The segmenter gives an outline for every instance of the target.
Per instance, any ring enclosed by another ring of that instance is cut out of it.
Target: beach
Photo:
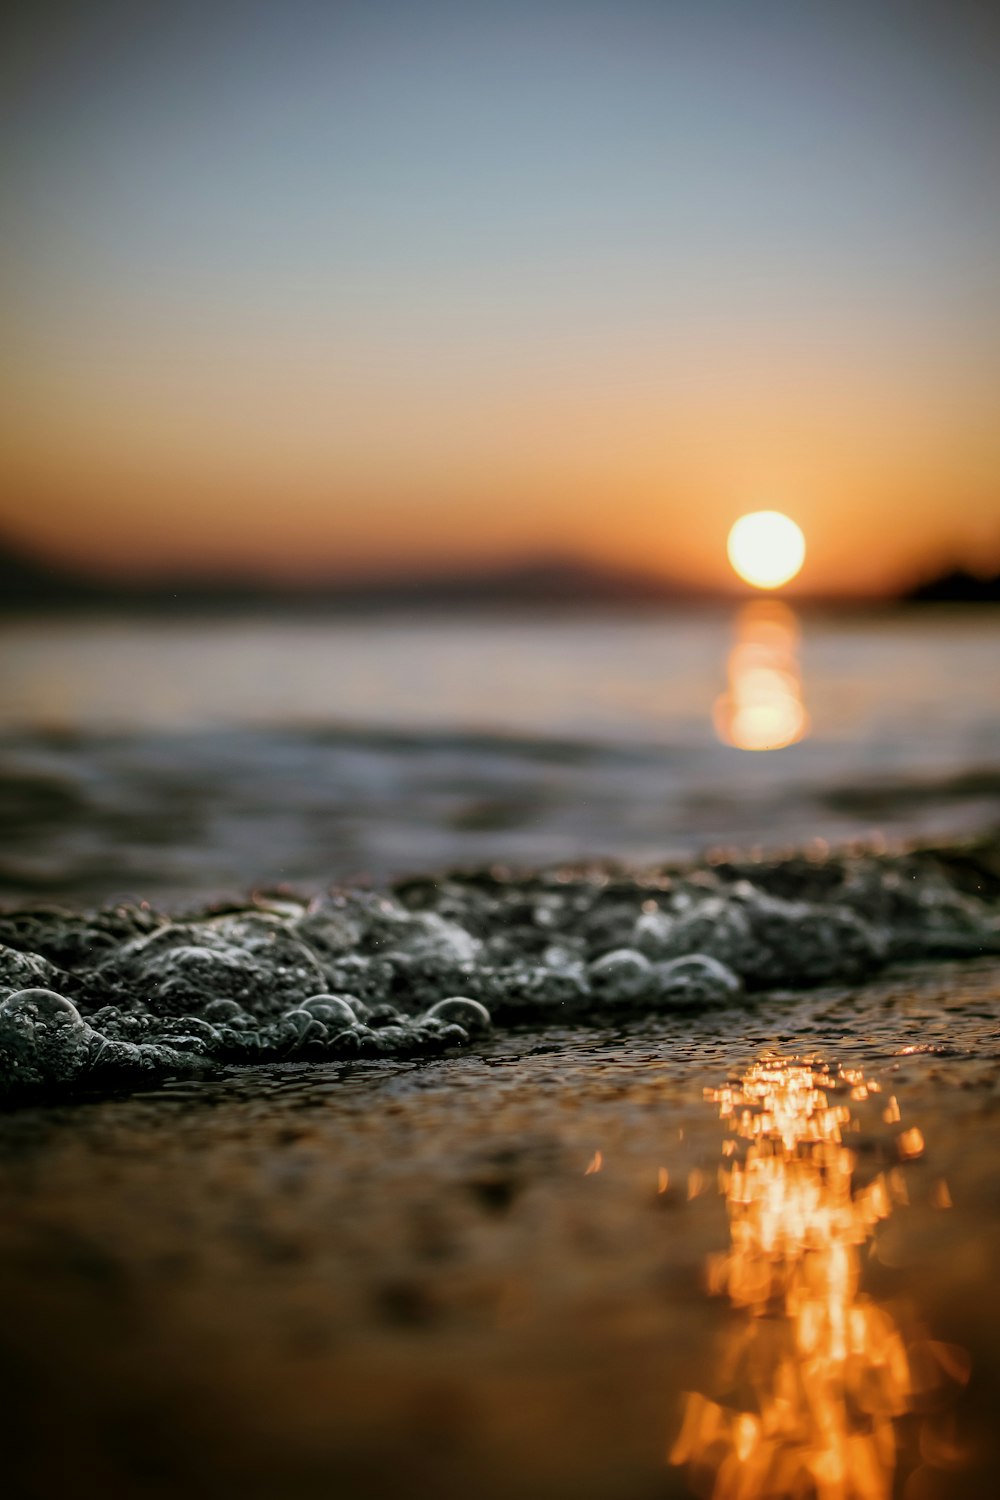
[[[0,1242],[6,1482],[9,1494],[285,1495],[485,1494],[628,1496],[710,1494],[704,1472],[667,1461],[681,1429],[685,1393],[718,1392],[727,1339],[744,1315],[706,1289],[706,1262],[728,1245],[726,1207],[717,1185],[727,1124],[705,1096],[762,1054],[817,1054],[882,1081],[876,1108],[855,1106],[864,1126],[854,1139],[860,1181],[897,1169],[905,1185],[862,1263],[863,1294],[894,1315],[918,1373],[922,1340],[964,1351],[972,1376],[942,1393],[916,1387],[896,1423],[899,1447],[879,1495],[983,1496],[995,1471],[998,1319],[993,1283],[1000,1228],[993,1165],[999,1145],[1000,972],[995,961],[917,968],[870,984],[704,1017],[504,1034],[468,1054],[424,1064],[289,1065],[204,1083],[169,1083],[140,1097],[6,1114],[0,1123]],[[926,1144],[918,1159],[903,1160],[897,1140],[916,1127]],[[896,1098],[901,1121],[884,1125],[881,1110]]]
[[[733,620],[630,621],[609,632],[603,683],[634,667],[629,694],[591,693],[593,633],[585,626],[536,632],[539,687],[510,717],[457,722],[452,647],[417,631],[429,669],[388,721],[366,724],[347,686],[322,724],[315,661],[341,652],[332,692],[397,659],[404,626],[374,645],[339,625],[270,632],[272,670],[242,706],[225,662],[228,625],[203,649],[158,625],[137,633],[150,669],[115,717],[102,693],[123,679],[112,626],[12,630],[4,743],[4,791],[18,811],[4,854],[0,1244],[5,1451],[10,1494],[348,1496],[417,1495],[752,1496],[972,1497],[986,1493],[998,1458],[991,1414],[1000,1384],[992,1277],[1000,1230],[992,1164],[1000,1144],[1000,874],[992,761],[997,709],[988,674],[958,670],[984,624],[802,625],[800,686],[809,731],[783,751],[752,756],[723,740],[713,708],[727,687]],[[514,663],[509,628],[481,625],[476,645]],[[155,689],[156,661],[194,696],[167,703]],[[79,654],[56,696],[44,652]],[[666,652],[662,696],[651,696],[657,648]]]
[[[0,1500],[987,1500],[1000,1473],[1000,545],[997,295],[1000,27],[990,6],[663,0],[454,4],[431,0],[15,4],[5,40],[5,411],[0,511]]]

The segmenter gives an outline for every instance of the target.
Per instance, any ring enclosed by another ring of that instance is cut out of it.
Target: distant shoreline
[[[865,615],[930,604],[967,607],[1000,604],[1000,574],[982,577],[956,567],[888,596],[859,596],[810,593],[775,594],[748,589],[704,589],[674,578],[604,568],[571,557],[535,558],[487,570],[408,577],[286,585],[265,581],[181,577],[133,583],[54,566],[9,543],[0,543],[0,615],[113,614],[168,616],[181,612],[215,617],[254,614],[371,619],[392,614],[491,615],[526,611],[560,615],[582,610],[618,613],[625,611],[732,608],[753,599],[779,598],[795,609]]]

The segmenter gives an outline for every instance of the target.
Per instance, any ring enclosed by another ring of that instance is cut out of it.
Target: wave
[[[289,881],[312,893],[365,874],[384,882],[402,871],[503,861],[527,866],[613,854],[634,864],[693,857],[710,845],[797,845],[814,834],[836,843],[882,830],[892,837],[928,841],[997,828],[1000,794],[997,772],[967,759],[975,744],[927,768],[908,744],[898,756],[809,743],[763,757],[687,739],[678,730],[672,743],[605,743],[598,739],[461,732],[295,726],[136,733],[42,732],[0,735],[0,889],[10,899],[100,903],[140,896],[168,905],[241,892],[250,869],[265,886]]]
[[[380,892],[344,888],[313,899],[282,894],[170,916],[141,903],[79,914],[50,907],[0,915],[0,1098],[12,1102],[133,1088],[166,1075],[204,1075],[232,1065],[436,1056],[471,1044],[488,1026],[609,1019],[645,1012],[725,1010],[752,1004],[755,996],[863,981],[893,962],[1000,952],[1000,850],[982,843],[888,854],[857,851],[637,870],[601,865],[519,873],[500,868],[399,881]]]

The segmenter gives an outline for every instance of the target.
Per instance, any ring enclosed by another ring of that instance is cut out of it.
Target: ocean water
[[[1000,613],[930,611],[854,617],[802,615],[767,604],[728,612],[452,619],[10,620],[0,634],[0,889],[8,899],[175,901],[284,883],[314,890],[336,881],[458,866],[528,866],[593,857],[645,862],[692,856],[717,846],[773,849],[823,840],[935,837],[990,830],[1000,824]]]

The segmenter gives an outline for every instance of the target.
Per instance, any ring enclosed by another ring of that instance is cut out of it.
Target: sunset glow
[[[335,581],[464,570],[561,555],[717,591],[732,581],[722,546],[735,494],[791,495],[809,543],[809,593],[880,596],[953,565],[1000,567],[994,256],[1000,213],[992,186],[1000,131],[999,54],[943,6],[884,27],[870,5],[777,9],[772,27],[752,7],[696,5],[420,7],[420,24],[398,0],[264,7],[235,31],[221,10],[152,3],[125,37],[107,0],[96,0],[72,46],[47,29],[45,8],[23,7],[10,138],[11,235],[5,241],[7,432],[0,463],[0,534],[33,556],[97,573]],[[740,575],[767,589],[790,578],[769,542]]]

